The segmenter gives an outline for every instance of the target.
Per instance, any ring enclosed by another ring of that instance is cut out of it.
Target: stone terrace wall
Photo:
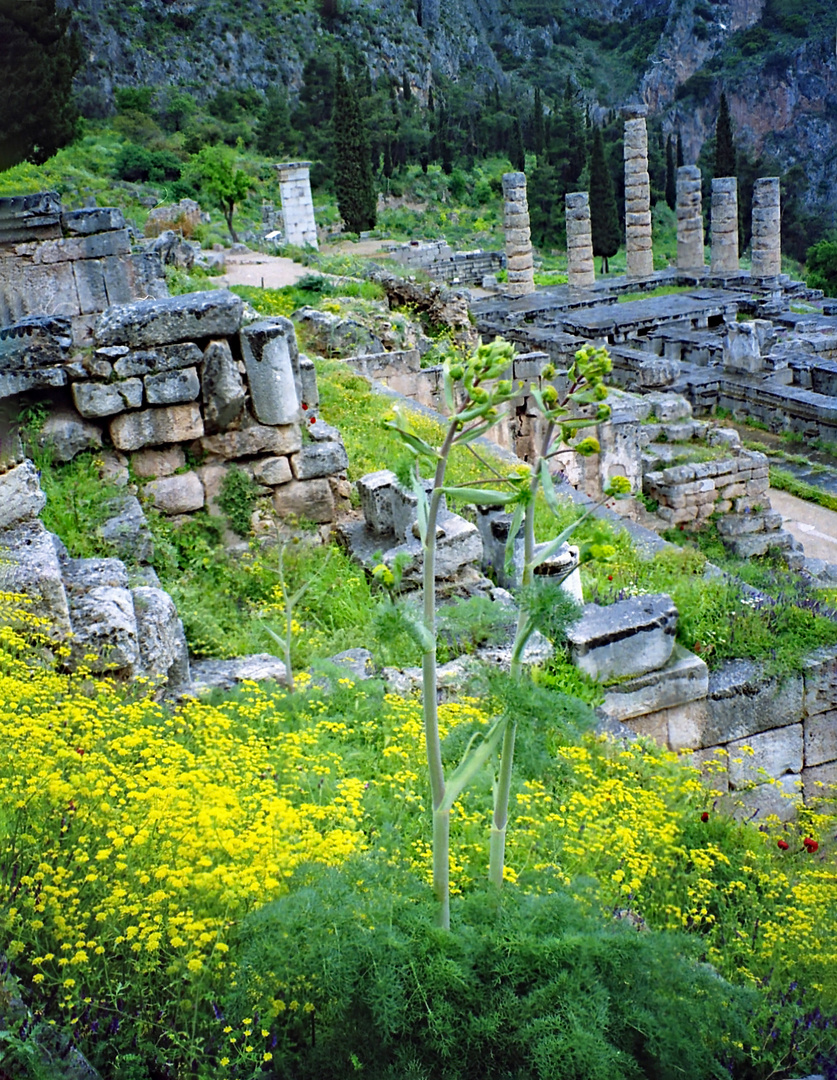
[[[16,323],[29,316],[68,317],[75,344],[90,343],[95,317],[111,305],[127,303],[145,297],[163,298],[168,293],[159,256],[153,253],[132,254],[128,229],[121,211],[112,207],[63,211],[59,195],[51,193],[0,199],[0,327]]]
[[[506,268],[506,258],[503,252],[478,250],[463,252],[453,251],[445,241],[424,243],[414,243],[390,247],[388,254],[390,258],[402,265],[423,270],[432,278],[450,284],[480,285],[484,277],[497,273]]]

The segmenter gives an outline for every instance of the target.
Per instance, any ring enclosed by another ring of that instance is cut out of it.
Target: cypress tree
[[[714,178],[737,176],[736,157],[731,120],[726,96],[723,92],[720,99],[719,110],[715,132],[715,147],[714,170],[713,174]]]
[[[521,172],[525,171],[525,154],[523,142],[522,127],[519,115],[516,115],[514,121],[511,133],[509,156],[513,169]]]
[[[665,198],[670,209],[674,210],[676,203],[676,186],[675,163],[673,139],[671,134],[669,134],[666,145],[666,168],[665,191]]]
[[[677,168],[683,167],[685,163],[683,151],[682,140],[681,134],[678,130],[676,145],[676,162]]]
[[[542,102],[540,89],[536,86],[534,94],[534,102],[532,126],[532,149],[539,157],[543,153],[545,142],[544,119],[544,112]]]
[[[609,273],[608,259],[619,251],[621,240],[617,205],[612,177],[605,157],[603,140],[600,128],[596,127],[593,132],[590,159],[590,189],[589,194],[593,253],[600,256],[602,260],[602,273]]]
[[[55,0],[0,0],[0,69],[3,73],[3,104],[0,113],[0,169],[6,169],[23,160],[41,164],[74,138],[77,130],[78,114],[72,99],[72,80],[82,61],[82,50],[77,38],[69,29],[71,11],[57,10]]]
[[[334,179],[339,211],[349,231],[358,233],[372,228],[375,224],[377,203],[369,156],[368,140],[363,124],[354,88],[346,79],[339,62],[335,74],[335,94],[333,118],[333,128],[335,159],[335,172]]]

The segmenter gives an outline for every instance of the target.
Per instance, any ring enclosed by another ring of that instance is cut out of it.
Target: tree
[[[670,209],[674,210],[676,203],[676,181],[674,148],[672,135],[669,134],[666,145],[666,167],[665,190],[665,199]]]
[[[201,151],[190,158],[187,167],[187,177],[193,181],[205,199],[222,210],[233,242],[238,244],[238,237],[232,224],[236,206],[254,185],[254,181],[241,169],[235,169],[232,154],[225,146],[205,146]]]
[[[823,240],[808,249],[806,261],[806,283],[809,288],[822,289],[827,296],[837,296],[837,241]]]
[[[532,131],[531,148],[538,156],[542,155],[545,145],[544,113],[541,96],[540,88],[536,87],[534,94],[534,102],[532,122]]]
[[[617,253],[621,240],[617,205],[612,177],[605,156],[601,129],[594,128],[590,158],[590,187],[589,194],[593,253],[602,257],[602,273],[608,273],[608,259]]]
[[[509,156],[513,169],[520,172],[525,171],[525,154],[523,142],[522,126],[519,116],[516,115],[514,124],[512,128]]]
[[[685,163],[683,149],[681,133],[678,130],[676,144],[676,162],[677,168],[683,167]]]
[[[368,141],[354,88],[344,75],[342,65],[338,63],[335,74],[335,95],[333,121],[334,154],[335,158],[334,181],[339,211],[349,231],[357,233],[373,228],[376,220],[377,201],[370,162]]]
[[[726,96],[723,92],[720,99],[719,110],[715,132],[715,151],[713,175],[716,178],[737,176],[736,154],[729,108]]]
[[[72,80],[82,61],[82,50],[77,38],[69,29],[71,14],[68,10],[56,11],[56,0],[0,0],[0,69],[3,73],[3,106],[0,112],[0,169],[6,169],[23,160],[41,164],[76,136],[78,113],[72,98]]]
[[[290,111],[285,91],[277,87],[270,87],[267,92],[256,126],[256,144],[259,151],[265,155],[280,156],[291,153],[294,142],[290,119]]]

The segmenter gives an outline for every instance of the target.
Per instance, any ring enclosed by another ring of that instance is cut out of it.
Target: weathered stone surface
[[[317,523],[327,523],[333,521],[335,516],[335,503],[331,487],[326,479],[315,479],[304,481],[292,481],[275,489],[273,500],[276,511],[282,518],[293,516]]]
[[[32,316],[25,318],[4,312],[3,296],[0,292],[0,322],[7,320],[13,324],[0,328],[0,399],[32,389],[50,386],[62,386],[66,384],[65,360],[72,341],[71,320],[58,316]]]
[[[281,427],[275,427],[252,424],[242,429],[204,437],[200,441],[200,450],[211,457],[229,459],[253,456],[263,453],[278,455],[291,454],[300,451],[302,444],[300,427],[294,424]]]
[[[118,556],[132,562],[149,563],[153,556],[153,537],[141,506],[136,496],[127,495],[117,498],[112,505],[113,515],[101,527],[100,532],[104,543],[112,548]]]
[[[801,792],[803,781],[801,775],[788,773],[771,783],[763,783],[744,791],[731,791],[721,804],[724,808],[729,807],[734,816],[740,820],[758,823],[770,816],[776,816],[782,823],[795,819],[801,799]]]
[[[201,385],[206,433],[210,435],[223,431],[241,414],[245,400],[245,386],[232,355],[229,343],[224,339],[210,342],[204,353]],[[316,375],[313,380],[316,386]]]
[[[190,693],[198,694],[214,689],[229,690],[242,681],[274,681],[282,684],[286,683],[286,671],[284,663],[269,653],[251,655],[230,660],[202,660],[191,663],[191,676],[192,682]]]
[[[82,664],[95,672],[131,668],[139,658],[137,626],[131,594],[127,586],[127,574],[123,563],[115,559],[70,559],[63,565],[63,574],[68,600],[72,627],[71,660],[74,665]]]
[[[155,508],[168,515],[187,513],[200,509],[204,506],[205,497],[202,483],[194,472],[191,471],[151,481],[145,487],[145,493],[151,496]]]
[[[808,656],[804,663],[804,715],[808,717],[831,711],[837,698],[837,646],[820,649]]]
[[[804,769],[802,774],[804,789],[804,797],[807,804],[815,800],[829,800],[821,806],[825,813],[837,814],[837,762],[830,762],[825,764]]]
[[[340,442],[322,442],[313,444],[306,444],[299,453],[291,456],[291,465],[295,478],[301,481],[330,476],[345,471],[348,467],[348,458],[344,445]]]
[[[163,345],[153,349],[127,351],[122,355],[115,358],[114,367],[115,374],[122,378],[157,374],[164,371],[169,371],[196,366],[202,359],[201,350],[193,341],[170,345]],[[114,346],[96,350],[96,355],[100,355],[104,352],[127,347],[121,346]]]
[[[706,722],[701,734],[701,746],[717,745],[744,738],[797,721],[802,718],[802,677],[795,675],[766,678],[757,665],[747,660],[727,661],[721,668],[710,673]]]
[[[396,474],[390,470],[382,470],[364,476],[357,481],[356,485],[360,498],[361,508],[367,527],[375,533],[384,535],[394,531],[392,492],[397,482]]]
[[[75,407],[83,418],[98,418],[113,415],[129,409],[137,408],[142,404],[143,386],[139,379],[131,378],[111,383],[73,383],[72,394]]]
[[[294,478],[289,459],[285,457],[279,457],[275,456],[256,460],[253,464],[252,469],[254,479],[258,482],[270,486],[276,486],[290,482]]]
[[[804,732],[804,754],[806,766],[814,766],[837,760],[837,708],[830,711],[820,713],[815,716],[806,717],[803,724]]]
[[[85,421],[76,411],[69,409],[58,409],[49,415],[38,436],[38,442],[41,447],[49,447],[52,460],[58,462],[66,462],[72,460],[76,455],[89,448],[102,446],[102,433],[99,427]]]
[[[70,633],[70,620],[67,600],[54,536],[47,531],[39,520],[30,520],[0,531],[0,588],[7,592],[23,594],[27,599],[25,610],[48,622],[45,632],[54,639],[63,639]]]
[[[123,229],[127,226],[122,210],[114,207],[94,207],[71,210],[66,210],[61,213],[61,225],[65,234],[76,235],[83,235]]]
[[[204,430],[199,407],[193,403],[144,410],[118,416],[110,424],[110,433],[114,446],[121,450],[130,451],[149,446],[186,441],[202,437]]]
[[[46,503],[46,497],[40,486],[38,471],[32,462],[28,460],[0,475],[0,530],[37,518]]]
[[[727,747],[729,754],[729,778],[731,787],[739,790],[748,786],[765,783],[769,779],[775,779],[789,772],[800,773],[803,765],[803,730],[801,722],[766,731],[730,742]]]
[[[658,670],[631,678],[607,689],[601,711],[613,719],[622,720],[670,708],[705,697],[708,687],[708,670],[704,661],[676,643],[668,664]]]
[[[241,322],[243,303],[239,297],[226,290],[215,290],[175,296],[159,300],[145,300],[111,308],[102,315],[95,325],[95,340],[99,345],[124,344],[137,348],[208,338],[230,336],[238,332]]]
[[[643,674],[663,667],[671,657],[676,629],[677,611],[670,597],[664,593],[627,599],[605,608],[595,604],[586,605],[581,619],[570,628],[567,635],[573,662],[590,677],[603,681]]]
[[[377,354],[383,351],[383,344],[379,338],[359,322],[332,312],[323,312],[311,307],[302,307],[293,313],[295,323],[302,324],[313,338],[316,349],[328,356],[347,356]]]
[[[170,476],[184,467],[186,462],[183,448],[177,444],[165,448],[140,450],[131,456],[131,467],[135,476],[141,479],[150,479]]]
[[[736,322],[728,325],[726,335],[724,339],[724,352],[723,357],[724,367],[729,370],[753,373],[763,370],[764,364],[761,353],[757,331],[753,323],[749,322]]]
[[[246,367],[253,409],[260,422],[271,425],[286,425],[298,421],[300,414],[300,406],[288,337],[296,337],[293,325],[289,319],[276,318],[253,323],[243,328],[240,335],[243,359]]]
[[[372,654],[367,648],[351,648],[329,658],[329,662],[345,669],[348,674],[357,681],[363,681],[375,677],[375,666]]]
[[[168,405],[195,400],[202,389],[196,368],[186,368],[181,370],[165,372],[155,375],[149,375],[144,378],[146,397],[149,404],[154,405]]]
[[[142,586],[131,590],[138,634],[139,656],[135,666],[135,674],[166,678],[172,686],[187,685],[190,680],[188,651],[183,626],[171,596],[162,589]]]
[[[780,182],[778,177],[756,179],[754,184],[752,218],[752,251],[751,272],[754,277],[766,277],[775,276],[781,273],[780,195]]]

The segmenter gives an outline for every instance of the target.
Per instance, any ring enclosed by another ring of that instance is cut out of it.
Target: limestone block
[[[137,498],[133,495],[125,495],[113,500],[110,509],[113,515],[100,528],[102,539],[107,547],[114,551],[116,555],[134,562],[145,563],[150,562],[153,556],[153,538],[147,521]]]
[[[723,361],[725,369],[752,373],[761,371],[764,367],[757,330],[752,322],[737,322],[728,326],[724,341]]]
[[[166,678],[171,685],[186,685],[190,682],[188,650],[182,624],[171,596],[159,588],[142,586],[131,590],[138,635],[139,656],[135,666],[135,675]]]
[[[275,456],[256,460],[252,466],[253,477],[258,483],[270,486],[276,486],[290,482],[293,478],[290,462],[288,458]]]
[[[763,732],[728,743],[730,787],[739,790],[747,786],[764,783],[769,778],[775,779],[789,772],[800,773],[803,765],[803,724],[797,723]]]
[[[205,495],[205,503],[208,513],[212,516],[221,517],[225,516],[217,501],[221,493],[223,482],[227,472],[227,466],[223,464],[206,464],[198,467],[194,470],[203,484]]]
[[[455,580],[467,565],[480,565],[483,557],[483,548],[482,541],[476,526],[455,514],[443,513],[440,517],[436,556],[436,580]],[[421,546],[416,535],[411,535],[407,544],[391,549],[385,553],[384,561],[390,565],[398,553],[406,547],[414,556],[413,562],[405,573],[405,579],[417,585],[421,578],[422,567]]]
[[[807,717],[831,711],[837,698],[837,646],[817,650],[808,656],[804,662],[804,715]]]
[[[213,458],[233,459],[267,453],[275,455],[287,455],[300,451],[302,444],[300,425],[292,424],[279,427],[252,424],[242,429],[204,437],[200,441],[200,451]]]
[[[83,664],[94,672],[132,668],[139,658],[138,632],[132,597],[127,585],[127,574],[123,563],[115,559],[71,559],[62,567],[67,592],[72,629],[71,660],[74,665]]]
[[[313,360],[303,354],[299,354],[299,368],[301,403],[313,410],[319,406],[319,397],[316,370]]]
[[[185,454],[182,447],[178,445],[157,449],[144,449],[133,454],[131,458],[131,467],[134,474],[141,479],[149,479],[172,476],[185,466]]]
[[[203,370],[201,384],[202,397],[204,404],[204,419],[207,434],[214,434],[224,430],[239,416],[244,406],[245,398],[245,386],[226,339],[220,339],[209,343],[203,355]]]
[[[72,268],[78,299],[79,311],[83,314],[89,314],[103,312],[109,305],[108,296],[105,281],[103,265],[102,261],[89,259],[73,263]]]
[[[732,792],[724,800],[737,818],[744,821],[761,821],[770,816],[776,816],[781,822],[792,821],[796,816],[801,799],[801,791],[803,784],[802,775],[786,774],[774,782],[761,784],[749,790]]]
[[[507,258],[507,266],[509,271],[525,271],[533,269],[533,256],[531,250],[524,255],[512,255]]]
[[[142,404],[143,386],[139,379],[126,379],[111,384],[97,383],[73,383],[72,394],[75,407],[83,418],[95,418],[108,416],[123,412],[127,408],[137,408]]]
[[[833,814],[837,811],[837,762],[830,762],[817,766],[804,768],[802,774],[805,802],[810,803],[816,800],[830,800],[825,804],[821,806],[822,811]]]
[[[396,474],[388,469],[367,474],[355,483],[360,497],[362,511],[367,527],[377,534],[386,534],[394,532],[393,509],[393,489],[397,483]]]
[[[271,319],[253,323],[243,328],[240,335],[243,359],[246,367],[253,409],[261,424],[287,425],[299,420],[300,404],[297,392],[297,385],[288,338],[294,337],[294,352],[296,356],[294,325],[287,319]]]
[[[78,454],[92,447],[102,447],[102,432],[98,426],[87,422],[74,410],[68,408],[51,411],[38,436],[39,446],[48,446],[53,461],[60,462],[70,461]],[[0,495],[0,505],[2,505],[2,495]]]
[[[46,496],[40,486],[38,470],[31,461],[27,460],[10,470],[0,475],[0,530],[6,529],[24,522],[36,519],[46,504]],[[2,565],[0,565],[0,581],[2,581]]]
[[[709,746],[747,738],[764,731],[797,722],[802,719],[802,677],[797,675],[765,677],[757,664],[744,660],[727,661],[721,668],[710,673],[706,722],[701,734],[701,746]]]
[[[804,734],[804,759],[806,767],[819,765],[831,761],[837,761],[837,708],[830,711],[818,713],[817,715],[806,717],[803,724]]]
[[[505,230],[506,250],[526,249],[531,247],[531,237],[530,228],[528,227],[520,227]]]
[[[568,630],[567,637],[573,662],[590,677],[603,681],[643,674],[663,667],[671,657],[676,629],[677,611],[670,598],[665,593],[627,599],[605,608],[595,604],[586,605],[581,619]]]
[[[276,488],[274,492],[273,501],[276,512],[282,518],[293,516],[318,523],[327,523],[334,520],[335,512],[335,504],[331,487],[326,479],[313,479],[304,481],[292,481]]]
[[[115,358],[114,371],[121,379],[132,376],[142,376],[196,366],[202,362],[203,354],[194,341],[170,345],[163,345],[153,349],[139,350],[132,351],[123,346],[110,347],[96,350],[96,355],[122,348],[126,352]]]
[[[274,656],[266,654],[254,654],[230,660],[202,660],[194,662],[191,666],[191,692],[198,694],[214,689],[230,690],[239,683],[245,681],[251,682],[272,681],[282,684],[286,683],[286,669],[284,663]]]
[[[728,755],[725,747],[711,747],[696,750],[689,754],[684,756],[684,762],[700,770],[702,779],[710,790],[725,793],[729,791],[728,761]]]
[[[201,437],[204,430],[199,408],[194,402],[122,414],[110,422],[110,433],[113,444],[118,449],[126,451],[136,450],[148,446],[188,441]]]
[[[33,265],[51,265],[79,260],[98,259],[107,256],[120,256],[129,255],[131,251],[127,228],[104,233],[66,237],[38,244],[33,254]]]
[[[348,468],[348,458],[344,445],[340,442],[332,441],[304,445],[301,451],[291,457],[291,466],[294,476],[297,480],[308,480],[330,476],[343,472]]]
[[[83,235],[123,229],[127,226],[122,210],[114,207],[92,207],[61,212],[61,225],[65,234],[76,235]]]
[[[159,374],[145,376],[144,381],[146,397],[149,404],[154,405],[168,405],[195,400],[202,389],[196,368],[191,367],[173,371],[163,372]]]
[[[203,485],[194,471],[162,478],[149,482],[145,487],[145,493],[152,497],[154,507],[166,515],[174,515],[191,512],[203,508],[205,501],[205,495]]]
[[[708,670],[704,661],[675,642],[672,654],[667,664],[660,669],[625,680],[607,689],[601,711],[613,719],[623,720],[684,704],[705,697],[708,689]]]
[[[627,227],[640,227],[646,230],[651,230],[651,215],[650,211],[642,211],[640,212],[626,212],[625,222]]]
[[[212,290],[153,300],[145,300],[110,308],[97,321],[94,332],[95,339],[98,345],[126,344],[136,348],[234,335],[240,329],[243,303],[239,297],[227,290]]]
[[[27,597],[26,611],[47,621],[45,632],[50,638],[62,640],[70,633],[70,624],[68,604],[55,542],[57,538],[53,537],[38,520],[29,520],[0,531],[0,586],[4,591],[22,594]]]

